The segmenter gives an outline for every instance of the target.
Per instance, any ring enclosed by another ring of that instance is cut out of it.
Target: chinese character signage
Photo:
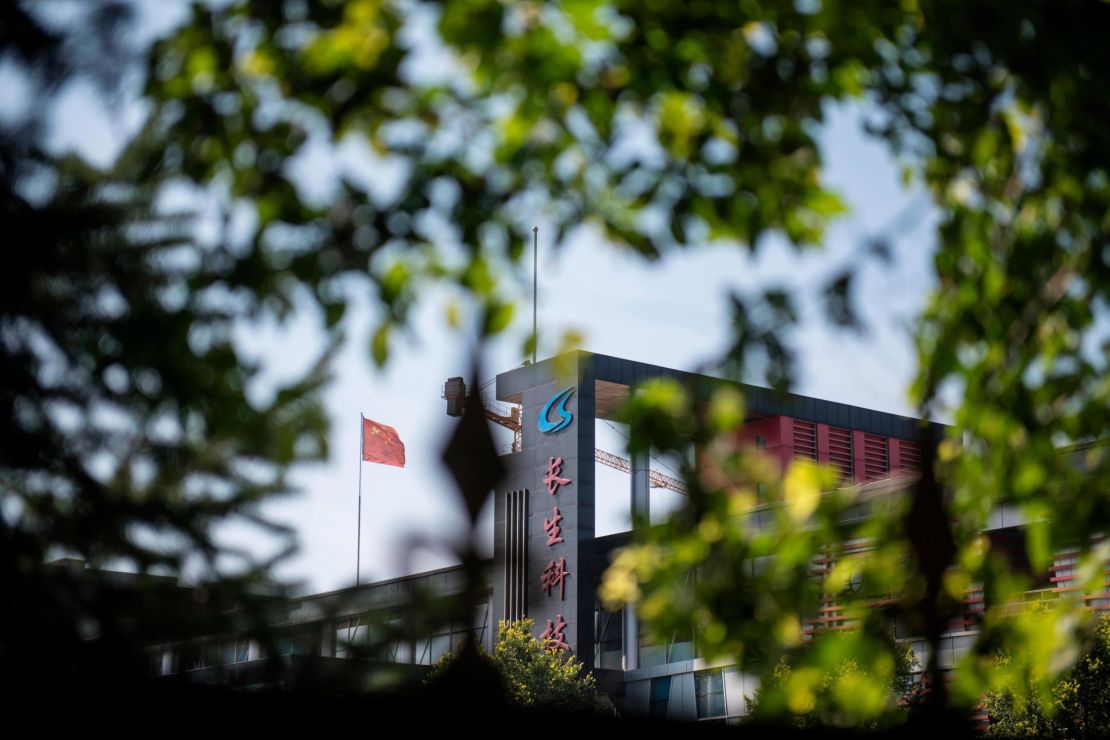
[[[571,575],[566,565],[566,557],[559,557],[548,562],[541,573],[540,586],[549,599],[557,589],[559,601],[566,601],[566,581]],[[549,457],[543,482],[550,496],[557,496],[561,487],[572,484],[572,480],[563,476],[563,457]],[[539,638],[547,641],[551,649],[568,650],[570,645],[566,642],[564,631],[567,624],[560,613],[554,621],[547,619],[547,628]],[[566,543],[561,536],[562,529],[559,524],[563,517],[557,504],[553,504],[551,518],[544,517],[543,528],[547,537],[545,544],[550,549]],[[545,413],[554,400],[564,394],[557,394],[544,406]]]
[[[561,613],[556,615],[554,622],[550,619],[546,620],[546,628],[537,638],[541,640],[546,641],[551,649],[556,650],[569,650],[570,646],[566,641],[565,630],[567,625]]]
[[[565,558],[560,558],[558,561],[552,560],[545,568],[541,576],[541,586],[548,596],[551,596],[551,592],[553,588],[559,588],[560,592],[560,600],[565,600],[565,580],[570,574],[566,569]]]
[[[559,510],[558,506],[553,506],[553,516],[549,519],[545,517],[543,525],[544,530],[547,535],[546,545],[550,547],[556,544],[563,543],[564,539],[561,536],[561,529],[558,524],[563,518]]]
[[[553,457],[548,460],[547,472],[543,479],[545,485],[549,494],[553,496],[557,494],[560,487],[568,484],[572,481],[566,478],[560,477],[564,463],[561,457],[557,458]]]
[[[592,586],[592,560],[584,545],[593,539],[593,441],[595,405],[592,380],[574,372],[574,380],[561,380],[553,368],[542,363],[498,377],[498,392],[522,404],[522,450],[506,456],[507,475],[498,487],[497,521],[498,525],[497,558],[504,557],[505,577],[494,584],[496,602],[509,614],[508,604],[515,598],[522,602],[520,612],[534,619],[534,633],[545,641],[548,649],[573,651],[587,664],[592,663],[594,592]],[[506,502],[513,491],[529,491],[529,504],[523,514]]]

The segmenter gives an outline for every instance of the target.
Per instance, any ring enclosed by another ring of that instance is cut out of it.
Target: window
[[[689,660],[695,658],[695,648],[692,632],[676,632],[668,646],[667,653],[667,662],[671,663]]]
[[[221,650],[219,644],[215,643],[207,643],[203,649],[203,660],[202,667],[207,668],[219,666],[221,658]]]
[[[222,645],[222,664],[228,664],[247,662],[249,659],[249,640],[236,640],[227,642]]]
[[[721,717],[725,715],[724,685],[722,668],[695,672],[695,694],[698,719]]]
[[[488,601],[475,607],[473,626],[475,639],[476,643],[483,646],[489,647],[487,640],[487,627],[489,620],[490,605]]]
[[[340,620],[335,623],[335,651],[334,656],[342,658],[351,657],[360,650],[365,651],[369,635],[368,627],[364,618],[359,616]]]
[[[651,678],[650,687],[649,716],[655,718],[664,718],[667,716],[671,681],[671,676]]]
[[[185,662],[185,666],[187,671],[199,670],[204,668],[204,650],[203,646],[194,645],[189,650]]]
[[[284,656],[301,655],[309,655],[313,652],[309,647],[312,638],[303,631],[294,631],[283,635],[279,643],[279,654]]]
[[[407,664],[414,663],[413,641],[405,639],[394,642],[390,644],[387,658],[390,662]]]
[[[451,633],[446,634],[441,634],[437,635],[432,638],[430,660],[432,664],[436,663],[447,653],[452,651],[452,647]]]
[[[661,643],[657,641],[657,637],[649,631],[647,623],[641,620],[639,624],[639,667],[644,668],[666,664],[668,655],[668,646],[666,642]]]
[[[623,610],[608,611],[595,603],[595,666],[605,669],[623,669]]]
[[[490,649],[488,629],[489,607],[488,602],[476,608],[473,618],[437,625],[432,634],[411,635],[413,628],[405,624],[403,613],[399,610],[383,611],[355,616],[335,622],[335,657],[367,657],[403,664],[434,665],[447,653],[456,651],[463,642],[472,638],[481,646]]]
[[[841,480],[847,482],[853,480],[853,436],[851,430],[832,427],[828,427],[828,463],[835,467],[840,473]]]
[[[816,424],[793,419],[793,457],[816,461],[818,457]]]
[[[864,448],[863,452],[864,462],[864,474],[865,480],[877,480],[887,478],[889,474],[889,458],[888,441],[886,437],[870,434],[863,434]]]
[[[476,635],[476,631],[467,624],[457,622],[447,625],[441,625],[433,635],[422,637],[416,640],[414,655],[416,664],[423,665],[434,665],[447,653],[457,651],[462,644],[472,635]]]
[[[641,621],[640,626],[641,643],[640,667],[647,667],[657,665],[674,663],[693,659],[695,655],[693,633],[692,629],[679,629],[665,635],[661,635],[662,642],[655,642],[645,622]]]

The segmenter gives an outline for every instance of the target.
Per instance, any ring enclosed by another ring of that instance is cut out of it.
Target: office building
[[[627,471],[629,512],[649,520],[653,491],[681,494],[683,482],[644,455],[629,460],[597,446],[598,426],[612,421],[636,384],[658,377],[711,386],[727,382],[620,358],[580,352],[500,373],[486,405],[487,416],[514,434],[502,457],[507,473],[494,492],[493,554],[488,583],[473,618],[434,634],[392,643],[385,659],[395,664],[430,666],[469,631],[490,650],[499,620],[531,617],[550,644],[572,651],[597,678],[622,712],[679,719],[735,721],[746,712],[744,697],[754,692],[759,678],[728,665],[708,664],[698,657],[691,636],[656,645],[648,639],[632,608],[610,613],[597,602],[597,585],[614,552],[632,539],[630,531],[596,535],[599,470]],[[922,464],[922,425],[918,420],[834,402],[747,386],[737,386],[744,396],[747,418],[740,435],[785,466],[798,457],[827,464],[839,470],[843,485],[903,488]],[[298,599],[276,609],[275,623],[290,634],[282,651],[336,661],[372,638],[367,623],[386,621],[422,586],[446,594],[460,591],[463,582],[460,568],[446,569]],[[976,616],[982,611],[982,595],[971,592],[967,600],[964,620],[954,624],[942,641],[941,665],[950,666],[973,644]],[[1012,508],[997,512],[987,533],[992,543],[1022,557],[1021,518]],[[209,663],[249,663],[260,657],[257,646],[232,642],[211,649]],[[175,661],[173,645],[154,656],[155,673],[205,669],[203,653],[193,652],[189,666]],[[1049,594],[1068,588],[1069,554],[1063,553],[1041,587]],[[847,626],[832,604],[806,621],[808,631]],[[449,414],[461,414],[465,385],[455,378],[445,388]],[[913,648],[924,658],[925,645],[916,641]],[[1106,599],[1091,604],[1104,608]]]

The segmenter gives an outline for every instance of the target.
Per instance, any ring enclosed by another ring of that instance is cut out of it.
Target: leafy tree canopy
[[[808,667],[798,671],[792,668],[789,660],[784,656],[763,679],[753,696],[745,698],[749,715],[755,721],[780,721],[785,717],[795,727],[866,726],[873,730],[880,726],[881,718],[897,722],[899,713],[905,712],[910,703],[919,699],[914,670],[921,668],[910,645],[891,641],[892,662],[880,664],[883,671],[877,682],[863,675],[865,669],[858,657],[850,653],[831,669],[816,671]],[[808,649],[827,649],[822,644]]]
[[[262,525],[277,536],[279,558],[293,547],[290,530],[260,518],[258,504],[287,491],[284,474],[295,461],[319,460],[326,452],[326,422],[315,393],[325,379],[325,361],[269,399],[250,398],[248,389],[258,369],[243,361],[232,342],[232,328],[242,315],[228,293],[227,273],[234,265],[199,244],[186,214],[154,206],[162,179],[133,161],[126,173],[97,171],[72,157],[54,157],[43,145],[52,95],[68,82],[90,82],[111,95],[130,57],[121,39],[130,17],[126,5],[99,2],[76,9],[71,23],[47,22],[27,4],[5,3],[0,14],[0,54],[9,76],[23,75],[33,93],[22,116],[16,111],[0,125],[0,200],[7,248],[0,283],[0,416],[5,442],[0,453],[0,580],[7,595],[0,609],[0,675],[28,680],[43,673],[54,683],[85,677],[89,669],[131,677],[149,672],[145,646],[191,634],[243,628],[226,619],[234,607],[253,624],[266,600],[255,587],[268,580],[270,562],[218,539],[217,525],[238,522]],[[137,571],[135,580],[101,575],[97,570],[46,564],[62,558],[77,558],[95,567]],[[196,591],[179,591],[175,577],[189,572]]]
[[[7,446],[0,461],[5,576],[34,601],[74,626],[91,613],[42,596],[40,562],[52,551],[72,552],[178,572],[186,553],[219,554],[208,525],[283,490],[286,466],[325,452],[317,395],[324,365],[261,406],[243,390],[252,370],[236,356],[228,326],[242,317],[283,316],[306,288],[337,339],[353,279],[374,286],[383,316],[367,346],[381,363],[423,289],[435,281],[457,286],[477,304],[482,337],[502,331],[512,318],[515,265],[531,225],[519,215],[539,213],[555,225],[556,243],[581,224],[648,259],[719,240],[757,253],[772,233],[803,250],[816,246],[845,205],[824,183],[815,133],[830,103],[867,100],[871,132],[886,141],[938,207],[935,291],[915,330],[919,365],[912,397],[927,417],[943,391],[960,400],[935,460],[926,451],[924,481],[908,496],[823,495],[836,480],[807,466],[780,480],[727,442],[742,416],[742,399],[722,392],[703,403],[688,389],[657,383],[627,411],[642,426],[632,445],[666,451],[715,450],[716,470],[686,468],[691,505],[621,559],[606,588],[613,601],[641,600],[643,617],[659,630],[694,628],[708,656],[792,650],[819,597],[836,596],[861,623],[869,599],[887,598],[935,643],[966,589],[980,583],[988,598],[981,645],[1007,644],[1018,655],[1038,634],[1010,626],[1002,606],[1029,583],[1009,573],[978,537],[993,509],[1010,499],[1026,513],[1028,561],[1042,572],[1060,546],[1078,547],[1084,589],[1102,590],[1102,553],[1088,545],[1110,526],[1106,445],[1110,409],[1106,309],[1110,270],[1106,237],[1110,198],[1110,48],[1094,30],[1110,26],[1110,5],[1082,0],[1049,3],[801,0],[792,3],[635,0],[537,2],[357,0],[323,2],[236,0],[194,7],[190,19],[147,54],[148,125],[110,173],[74,173],[33,145],[32,131],[5,129],[0,153],[6,221],[33,249],[15,251],[0,323]],[[789,385],[795,296],[773,286],[732,296],[733,340],[720,365],[732,374],[761,367],[772,386]],[[293,166],[309,142],[352,147],[403,172],[398,188],[384,193],[349,175],[324,199],[299,186]],[[2,52],[57,85],[77,48],[36,20],[28,2],[4,9]],[[228,225],[208,241],[167,235],[150,203],[169,184],[218,197]],[[840,554],[829,582],[813,587],[808,565],[823,547],[863,538],[875,545],[870,557]],[[991,678],[986,649],[966,656],[954,699],[970,708]],[[1083,616],[1063,603],[1050,649],[1027,652],[1054,666],[1082,632]],[[852,285],[857,263],[822,288],[834,321],[855,325]],[[762,498],[777,505],[768,528],[749,528],[735,515]],[[446,72],[424,67],[429,47],[453,60]],[[884,660],[880,630],[864,630],[874,660]],[[22,635],[20,614],[5,612],[5,635]],[[774,566],[754,574],[744,563],[773,554]],[[688,587],[673,576],[694,566],[702,577]],[[886,516],[851,518],[860,505]],[[888,254],[883,238],[862,254]],[[944,682],[936,679],[935,701],[945,703]],[[67,214],[95,214],[92,226]],[[628,148],[646,132],[649,146]]]
[[[552,648],[533,634],[534,624],[530,618],[511,622],[499,621],[497,641],[492,655],[482,655],[496,670],[502,680],[509,703],[517,708],[556,711],[601,712],[606,710],[608,703],[597,695],[596,680],[592,674],[584,671],[581,663],[568,652]],[[457,659],[455,653],[447,653],[439,661],[427,679],[428,684],[434,683],[450,671]]]
[[[986,707],[990,718],[989,734],[1004,737],[1087,738],[1110,736],[1110,618],[1104,616],[1100,619],[1084,653],[1071,669],[1055,680],[1047,691],[1039,690],[1037,683],[1014,669],[1017,663],[1011,655],[997,657],[1002,678],[997,686],[986,693]]]

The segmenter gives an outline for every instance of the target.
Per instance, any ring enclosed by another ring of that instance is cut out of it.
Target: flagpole
[[[360,439],[359,462],[358,489],[358,517],[356,545],[356,586],[360,584],[361,542],[361,487],[362,469],[364,453],[364,433],[365,427],[363,414],[360,411]]]

